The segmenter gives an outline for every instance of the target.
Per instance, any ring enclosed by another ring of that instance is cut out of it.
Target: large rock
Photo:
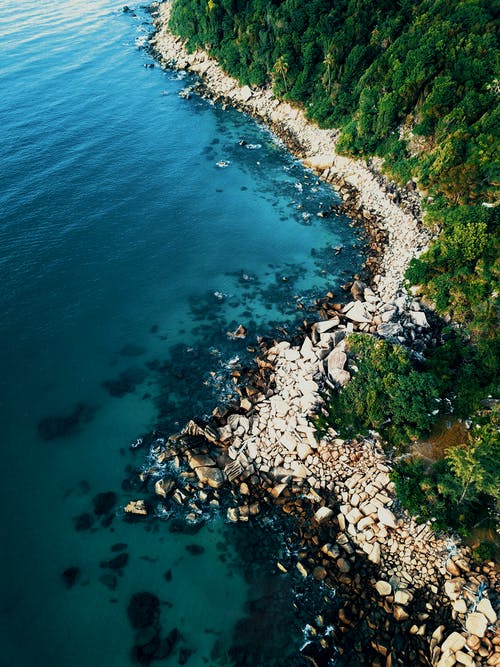
[[[473,612],[468,615],[466,619],[466,630],[472,634],[480,638],[484,637],[488,625],[488,621],[485,615],[481,613],[477,612]]]
[[[378,519],[380,523],[384,525],[392,528],[396,528],[396,520],[394,515],[391,511],[384,507],[378,508]]]
[[[125,507],[125,512],[138,515],[147,515],[147,509],[144,500],[139,500],[135,501],[130,501]]]
[[[359,280],[355,280],[351,288],[351,293],[355,300],[363,301],[364,299],[365,290],[367,286],[364,282]]]
[[[375,587],[380,596],[387,596],[391,594],[392,592],[392,588],[390,583],[382,580],[380,580],[376,582]]]
[[[372,323],[372,318],[370,313],[363,302],[357,301],[349,303],[344,309],[344,313],[347,318],[354,322],[359,323]]]
[[[490,624],[496,623],[497,615],[492,606],[490,601],[486,598],[482,598],[478,604],[476,610],[484,615],[487,619]]]
[[[464,647],[466,640],[460,633],[456,632],[452,632],[446,639],[443,643],[441,647],[442,652],[445,653],[448,651],[455,653]]]
[[[204,484],[208,484],[212,488],[220,488],[224,484],[225,478],[223,471],[216,467],[201,466],[195,468],[195,472],[199,480]]]
[[[297,454],[301,460],[305,460],[306,459],[308,455],[313,453],[312,449],[308,443],[303,441],[299,441],[297,445]]]
[[[320,524],[325,522],[330,519],[334,516],[334,511],[327,507],[321,507],[315,512],[314,517],[316,521]]]
[[[210,456],[201,454],[191,454],[188,460],[189,466],[193,469],[200,467],[210,467],[216,465],[214,460]]]

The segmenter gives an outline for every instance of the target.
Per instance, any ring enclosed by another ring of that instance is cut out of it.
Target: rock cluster
[[[155,440],[151,449],[155,463],[141,473],[143,483],[150,478],[160,507],[184,507],[186,520],[194,525],[211,508],[223,508],[229,522],[249,521],[271,504],[298,520],[301,548],[294,562],[277,562],[277,568],[285,574],[292,568],[306,579],[310,578],[343,593],[344,604],[338,611],[338,632],[357,635],[362,624],[367,637],[357,648],[364,656],[369,645],[376,666],[378,657],[398,656],[409,664],[434,664],[440,667],[475,664],[496,665],[495,645],[491,630],[497,616],[485,597],[497,582],[493,571],[490,580],[471,571],[466,549],[449,542],[449,538],[435,535],[429,523],[420,524],[399,509],[389,475],[391,468],[375,434],[371,439],[344,441],[331,431],[318,442],[309,418],[321,407],[321,392],[326,382],[336,387],[349,379],[349,364],[345,349],[345,334],[362,326],[374,327],[373,318],[351,314],[366,302],[354,300],[333,317],[313,324],[299,346],[286,341],[262,346],[256,369],[241,394],[240,404],[231,411],[216,409],[210,423],[189,422],[179,435]],[[459,650],[448,636],[463,628],[464,643]],[[145,510],[148,504],[138,501],[129,505],[127,511]],[[404,649],[393,644],[394,637],[404,634]],[[474,662],[465,662],[460,651],[464,648]],[[482,599],[477,606],[472,601],[480,587]],[[341,636],[334,636],[336,647],[346,644]],[[370,296],[371,288],[364,288],[363,295]],[[359,284],[354,291],[360,296]]]

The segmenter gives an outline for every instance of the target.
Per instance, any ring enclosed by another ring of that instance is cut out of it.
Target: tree
[[[287,76],[289,69],[289,64],[286,56],[282,55],[276,60],[273,70],[273,74],[281,76],[283,81],[283,85],[286,93],[288,89],[287,82]]]
[[[446,454],[446,458],[453,473],[461,485],[461,493],[458,504],[469,498],[475,498],[478,494],[483,493],[492,496],[496,501],[500,501],[500,410],[484,425],[478,425],[474,428],[470,442],[448,449]]]
[[[432,412],[436,405],[435,399],[438,395],[436,379],[430,374],[418,371],[414,368],[408,353],[402,346],[358,334],[351,334],[347,343],[349,353],[354,357],[357,370],[350,382],[338,392],[332,394],[328,403],[328,422],[342,433],[353,434],[371,429],[378,430],[390,444],[399,445],[406,443],[413,437],[425,433],[430,427],[434,419]]]

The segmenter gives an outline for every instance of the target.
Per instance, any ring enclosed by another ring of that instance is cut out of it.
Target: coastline
[[[401,289],[407,261],[426,249],[432,234],[421,226],[418,209],[411,214],[394,203],[381,180],[365,163],[335,154],[336,132],[315,127],[296,108],[272,98],[271,91],[242,87],[201,50],[189,55],[181,40],[168,31],[169,2],[158,5],[157,32],[150,43],[164,66],[191,71],[202,78],[201,91],[208,97],[250,113],[270,127],[305,164],[339,189],[346,202],[345,211],[368,225],[374,260],[369,263],[370,287],[355,280],[357,295],[348,304],[333,304],[329,298],[321,301],[323,321],[309,326],[297,346],[285,341],[261,348],[256,368],[246,377],[239,404],[229,411],[217,409],[208,424],[191,421],[181,433],[150,446],[157,466],[153,471],[155,497],[172,497],[179,506],[198,501],[223,505],[229,522],[247,521],[260,513],[260,505],[270,503],[299,521],[304,551],[293,565],[303,578],[311,577],[338,591],[343,603],[339,610],[334,641],[360,643],[359,633],[363,633],[362,652],[367,664],[390,664],[392,659],[406,660],[405,664],[429,664],[445,667],[457,664],[492,664],[492,630],[497,615],[488,605],[488,589],[493,590],[496,580],[494,568],[475,569],[469,558],[470,551],[446,535],[435,536],[429,523],[420,525],[399,508],[389,476],[391,467],[376,437],[344,442],[332,430],[318,444],[310,424],[310,416],[321,408],[321,390],[326,386],[338,386],[350,379],[344,337],[354,330],[415,342],[415,336],[425,346],[432,342],[432,330],[420,305]],[[165,473],[173,468],[182,470],[198,489],[177,486],[166,490]],[[147,514],[147,505],[128,504],[126,512]],[[227,508],[222,504],[221,488],[230,488],[232,500]],[[394,640],[403,637],[407,644],[400,652]],[[286,576],[289,567],[277,562],[278,569]],[[196,521],[196,512],[188,512],[187,521]],[[346,664],[355,664],[348,650]]]
[[[294,156],[300,159],[305,166],[312,169],[320,178],[334,185],[344,199],[344,210],[346,214],[363,222],[369,234],[372,253],[370,283],[385,302],[390,301],[400,294],[406,268],[410,260],[426,250],[433,236],[431,231],[422,225],[417,197],[413,192],[397,191],[394,184],[390,184],[363,161],[336,154],[335,148],[339,133],[334,130],[321,129],[306,118],[303,111],[273,97],[271,88],[253,89],[248,86],[240,86],[237,80],[225,74],[216,60],[203,51],[188,52],[182,40],[171,33],[167,27],[172,3],[165,2],[157,6],[158,15],[154,22],[156,32],[150,41],[150,46],[163,67],[192,72],[200,77],[200,92],[212,100],[226,104],[248,113],[266,125],[283,141]],[[410,200],[405,210],[392,200],[407,196]]]

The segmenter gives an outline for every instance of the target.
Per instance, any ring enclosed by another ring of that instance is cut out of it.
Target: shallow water
[[[304,316],[297,303],[310,304],[314,297],[339,286],[361,264],[361,244],[344,219],[316,217],[337,199],[335,193],[301,168],[267,131],[242,114],[222,110],[199,98],[181,99],[177,93],[188,83],[177,74],[144,67],[153,61],[140,47],[150,29],[149,16],[139,8],[133,17],[109,0],[1,2],[2,102],[0,109],[1,310],[2,524],[0,633],[2,637],[1,666],[128,665],[134,636],[126,610],[132,594],[148,590],[160,596],[163,634],[176,627],[184,634],[169,663],[177,664],[180,647],[194,650],[186,665],[214,664],[214,644],[220,657],[228,654],[236,624],[245,616],[250,587],[238,548],[223,521],[215,516],[195,536],[169,532],[168,522],[125,523],[118,508],[136,495],[122,488],[127,466],[141,465],[142,452],[130,452],[129,443],[158,424],[174,429],[190,416],[207,412],[228,389],[229,370],[247,359],[246,347],[260,334],[273,335],[276,323],[292,328]],[[119,494],[108,518],[94,515],[93,497],[108,490]],[[129,562],[118,572],[100,564],[118,555],[111,546],[124,543]],[[225,335],[242,323],[249,329],[247,341],[232,341]],[[60,574],[69,567],[80,568],[73,587],[67,587]],[[74,520],[86,512],[93,520],[92,528],[76,531]],[[195,556],[185,548],[195,542],[205,550]],[[217,544],[225,545],[223,561]]]

